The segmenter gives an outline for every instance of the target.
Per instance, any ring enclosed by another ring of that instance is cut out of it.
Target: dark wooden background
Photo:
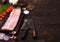
[[[29,14],[31,14],[33,19],[35,23],[35,26],[38,38],[37,36],[37,40],[32,39],[32,35],[29,34],[26,40],[21,40],[20,35],[19,33],[19,38],[18,42],[60,42],[60,1],[58,0],[26,0],[28,1],[25,0],[26,2],[31,3],[35,6],[35,9]],[[9,40],[9,42],[15,42],[13,40]],[[2,41],[1,40],[1,42],[2,42]]]

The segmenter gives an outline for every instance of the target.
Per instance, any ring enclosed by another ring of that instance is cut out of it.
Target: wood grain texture
[[[29,32],[28,34],[28,38],[27,36],[26,40],[21,40],[20,35],[22,34],[19,34],[19,38],[18,42],[60,42],[60,1],[58,0],[39,0],[41,2],[38,2],[38,0],[35,1],[36,0],[24,0],[29,3],[30,3],[35,6],[35,9],[30,13],[35,23],[35,27],[37,32],[37,37],[38,35],[37,40],[33,40],[32,37],[32,36]],[[13,40],[9,40],[9,42],[15,42]],[[30,30],[30,32],[31,32],[31,31]]]

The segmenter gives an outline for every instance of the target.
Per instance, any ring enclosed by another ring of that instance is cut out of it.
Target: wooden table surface
[[[37,36],[37,40],[32,39],[32,34],[31,36],[29,32],[27,39],[26,37],[26,40],[21,40],[20,35],[22,34],[19,34],[19,40],[16,42],[60,42],[60,1],[56,0],[37,0],[39,1],[35,0],[36,1],[32,0],[28,0],[29,3],[32,3],[35,7],[35,9],[30,13],[32,17],[33,21],[34,19],[35,25],[35,26],[38,38]],[[9,40],[8,42],[15,42],[13,40]],[[2,40],[1,42],[3,42]],[[25,0],[25,1],[26,1],[27,0]],[[30,30],[30,32],[31,32],[31,31]]]

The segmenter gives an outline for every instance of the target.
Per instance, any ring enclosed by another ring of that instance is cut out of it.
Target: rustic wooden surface
[[[56,0],[28,0],[31,4],[35,6],[35,8],[32,12],[31,14],[33,19],[34,19],[35,23],[36,31],[37,31],[38,39],[37,40],[33,40],[31,36],[29,37],[28,35],[28,39],[24,42],[60,42],[60,35],[59,37],[60,33],[59,34],[60,30],[60,1]]]
[[[19,38],[18,42],[60,42],[60,1],[56,0],[37,0],[39,1],[35,0],[28,0],[28,2],[35,6],[35,8],[31,13],[33,19],[35,23],[35,26],[38,38],[37,36],[37,40],[33,40],[32,37],[33,36],[29,34],[26,40],[21,40],[20,35],[19,33]],[[13,40],[9,40],[9,42],[15,42]],[[26,1],[27,0],[25,0],[25,1]]]

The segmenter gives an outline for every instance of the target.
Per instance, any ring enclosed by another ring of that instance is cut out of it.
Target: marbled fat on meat
[[[6,22],[5,23],[2,27],[1,30],[13,30],[17,24],[17,23],[19,19],[19,17],[21,13],[21,9],[13,9],[13,10],[10,15]]]

